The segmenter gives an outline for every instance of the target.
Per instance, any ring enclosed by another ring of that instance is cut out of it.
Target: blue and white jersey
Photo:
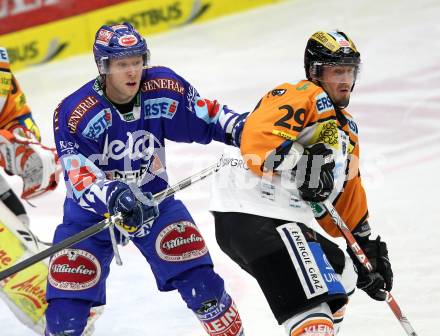
[[[62,101],[54,113],[54,128],[56,147],[64,169],[64,176],[68,191],[64,206],[64,223],[85,221],[90,222],[101,220],[108,211],[106,204],[116,180],[121,180],[127,183],[134,182],[142,191],[155,193],[167,188],[167,178],[165,156],[165,139],[178,142],[194,142],[206,144],[213,140],[231,144],[235,143],[234,134],[239,115],[223,105],[200,98],[196,89],[184,79],[166,67],[155,67],[144,70],[133,111],[125,114],[120,113],[103,94],[100,79],[92,80]]]

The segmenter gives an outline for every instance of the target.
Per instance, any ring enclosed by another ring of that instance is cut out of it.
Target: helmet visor
[[[360,63],[326,63],[316,62],[311,65],[310,73],[312,80],[323,82],[332,83],[345,83],[353,85],[359,77],[360,69]]]
[[[106,57],[101,58],[98,63],[99,72],[102,74],[116,74],[130,72],[135,72],[140,71],[145,68],[148,64],[148,54],[143,54],[145,55],[126,57],[116,57],[110,59]]]

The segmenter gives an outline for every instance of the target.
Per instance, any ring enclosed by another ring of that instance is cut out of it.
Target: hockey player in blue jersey
[[[186,304],[201,322],[208,335],[224,336],[243,335],[241,320],[233,301],[225,291],[223,279],[213,271],[213,264],[204,240],[186,208],[181,201],[168,197],[158,204],[152,200],[152,194],[167,188],[167,178],[164,148],[165,140],[206,144],[213,140],[235,145],[235,136],[241,117],[216,101],[202,99],[195,88],[170,69],[163,67],[147,67],[149,54],[145,39],[128,23],[103,27],[96,32],[93,51],[100,75],[63,100],[54,112],[54,131],[57,150],[63,166],[67,192],[65,201],[63,222],[57,228],[53,238],[56,243],[100,221],[106,216],[121,212],[125,222],[116,233],[118,239],[123,240],[128,236],[150,264],[160,291],[178,290]],[[109,231],[106,230],[51,257],[48,279],[47,298],[49,305],[46,313],[47,323],[46,335],[81,335],[91,307],[106,304],[106,283],[114,253]]]

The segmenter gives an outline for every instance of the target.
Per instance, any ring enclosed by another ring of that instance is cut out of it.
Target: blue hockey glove
[[[144,202],[139,201],[128,185],[121,182],[119,182],[110,195],[108,202],[108,208],[111,215],[113,215],[118,212],[122,213],[124,219],[123,224],[119,226],[127,232],[130,237],[142,237],[149,233],[153,221],[159,214],[158,204],[153,198],[152,194],[148,192],[144,194],[146,201]]]

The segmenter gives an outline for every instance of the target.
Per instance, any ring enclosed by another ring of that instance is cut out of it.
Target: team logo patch
[[[66,290],[73,291],[84,290],[92,287],[98,283],[101,273],[101,267],[95,256],[85,250],[77,249],[65,249],[53,255],[49,265],[48,282],[54,287],[61,290]]]
[[[333,324],[326,315],[322,316],[316,316],[310,317],[302,321],[295,328],[291,330],[291,335],[306,335],[315,336],[332,335],[336,335],[334,331]]]
[[[102,135],[106,129],[108,129],[112,124],[112,117],[111,110],[108,108],[102,110],[95,116],[89,121],[82,133],[84,137],[97,141],[100,135]]]
[[[210,299],[212,300],[205,301],[201,306],[196,312],[197,315],[201,315],[202,316],[212,311],[218,306],[218,302],[217,299]]]
[[[289,134],[289,133],[282,131],[276,130],[272,130],[272,134],[276,135],[289,140],[295,141],[297,138],[294,136]]]
[[[315,217],[318,218],[322,216],[326,212],[325,208],[318,203],[315,203],[311,202],[310,205],[311,209],[313,212]]]
[[[334,38],[340,47],[350,47],[350,43],[349,42],[343,35],[338,32],[330,32],[329,34]]]
[[[162,98],[149,99],[144,102],[145,114],[145,119],[153,119],[163,117],[171,120],[174,116],[178,106],[178,101],[164,97],[160,97]]]
[[[280,96],[284,95],[287,90],[285,89],[275,89],[271,91],[272,96]]]
[[[349,118],[348,119],[348,125],[350,129],[353,133],[357,135],[358,133],[358,129],[357,125],[355,121]]]
[[[109,42],[114,33],[109,31],[105,29],[101,29],[98,33],[98,35],[96,39],[96,43],[106,46],[110,45],[109,44]]]
[[[104,177],[104,174],[92,163],[84,156],[81,154],[74,155],[66,155],[62,157],[62,163],[65,171],[68,177],[68,185],[70,188],[70,190],[77,199],[79,199],[85,191],[89,189],[94,182],[99,178]]]
[[[307,241],[299,226],[294,223],[287,223],[276,228],[281,237],[288,251],[303,288],[305,294],[308,299],[310,299],[328,292],[328,288],[313,254]]]
[[[76,142],[70,141],[62,140],[60,141],[59,142],[59,146],[60,150],[63,154],[64,155],[73,155],[77,153],[77,148],[78,150],[79,146]]]
[[[334,107],[331,100],[325,92],[324,92],[316,96],[316,106],[318,114],[320,114],[329,111],[334,110]]]
[[[208,251],[204,240],[195,224],[188,221],[183,221],[171,224],[170,224],[161,231],[156,239],[156,251],[161,259],[172,262],[180,262],[195,259],[205,255]]]
[[[132,46],[136,44],[138,41],[138,39],[133,35],[125,35],[127,36],[120,37],[118,41],[119,45],[126,47]]]
[[[69,117],[67,122],[70,134],[71,133],[75,133],[78,125],[82,119],[98,102],[97,98],[93,96],[88,96],[79,103],[72,112]]]
[[[218,112],[224,107],[216,102],[218,101],[212,101],[205,99],[198,98],[195,102],[194,108],[195,108],[196,115],[207,123],[216,123],[220,115]]]
[[[130,122],[136,120],[134,115],[131,111],[130,113],[127,113],[123,115],[124,122],[125,121]]]
[[[342,39],[338,40],[339,45],[342,47],[350,47],[350,43],[346,40],[345,39]]]
[[[163,90],[167,90],[176,92],[180,94],[181,95],[183,95],[185,90],[183,84],[180,82],[174,79],[170,78],[155,78],[157,79],[152,79],[141,83],[141,91],[143,92],[147,92]]]
[[[211,335],[216,336],[239,335],[242,330],[242,323],[241,318],[235,305],[231,305],[231,307],[225,312],[223,316],[215,320],[207,322],[203,322],[203,326],[206,331]]]
[[[305,83],[301,86],[296,87],[296,90],[299,91],[304,91],[308,89],[310,85],[310,83],[308,82],[306,83]],[[296,82],[294,85],[297,84]]]
[[[202,314],[196,313],[203,326],[209,335],[217,336],[236,335],[241,335],[242,329],[242,322],[237,309],[234,303],[228,295],[227,296],[223,295],[221,302],[210,307]],[[213,301],[208,303],[214,303]]]
[[[206,322],[218,319],[220,317],[234,304],[231,297],[226,293],[224,292],[222,296],[219,301],[216,299],[212,299],[204,302],[201,308],[196,311],[197,316],[200,321]]]
[[[337,125],[335,121],[334,120],[330,120],[328,121],[323,123],[317,127],[316,131],[318,135],[317,138],[318,138],[317,142],[322,142],[329,145],[334,148],[338,149],[339,145],[338,141],[339,139],[339,135]]]
[[[122,29],[128,29],[128,27],[127,26],[122,24],[117,24],[119,25],[112,25],[111,27],[113,31],[116,31]]]
[[[196,89],[191,85],[189,85],[188,90],[186,97],[187,103],[187,107],[189,111],[194,112],[193,107],[195,103],[195,102],[199,96],[199,95]]]

